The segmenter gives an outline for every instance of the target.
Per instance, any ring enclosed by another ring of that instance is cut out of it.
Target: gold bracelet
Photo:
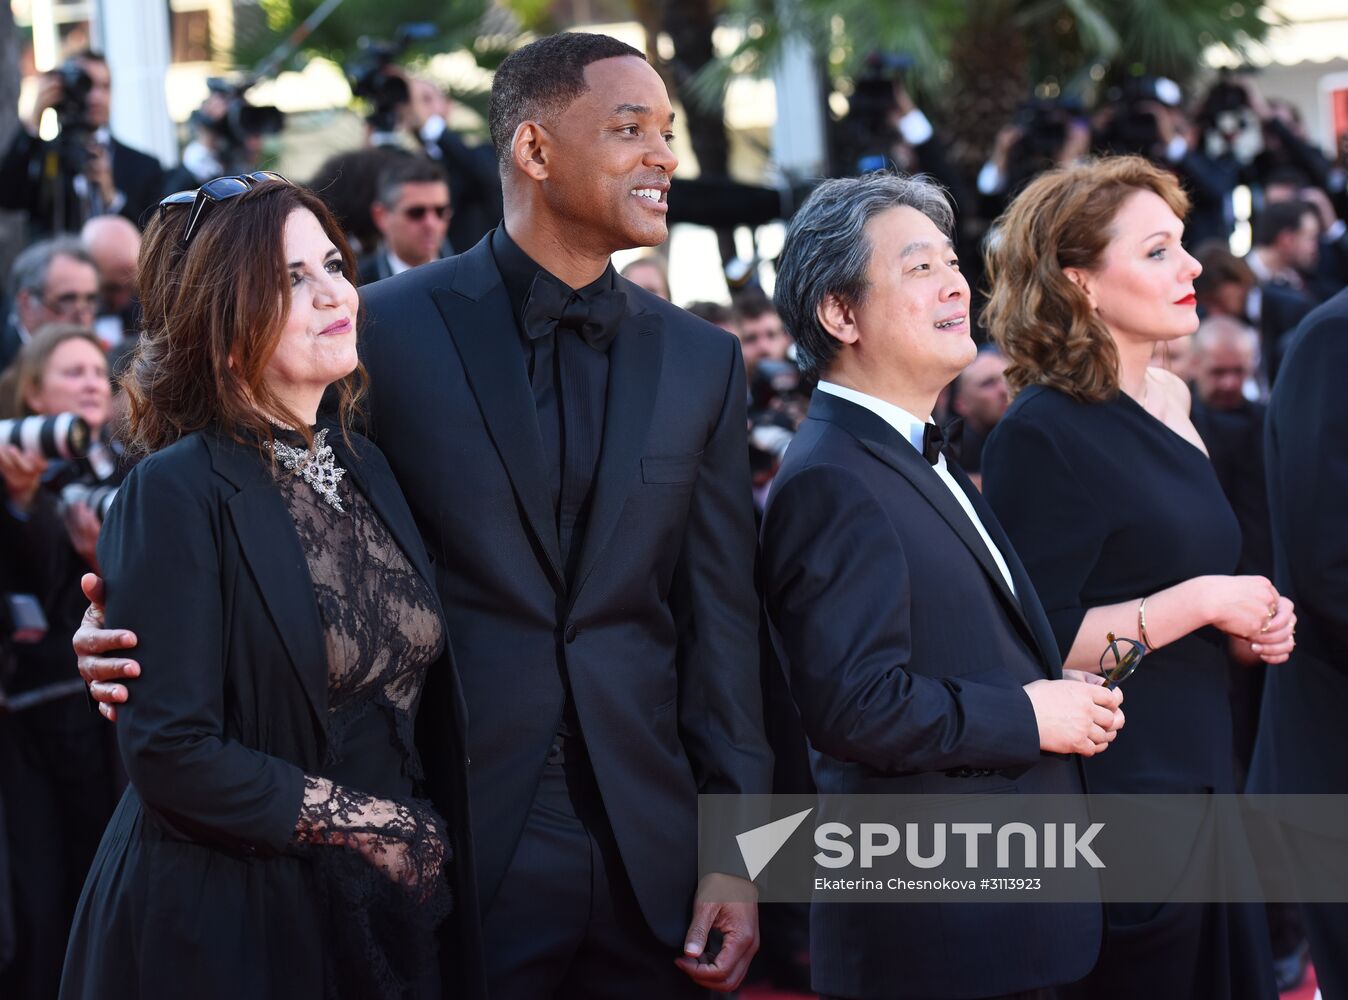
[[[1143,645],[1149,650],[1154,648],[1147,634],[1146,628],[1145,611],[1145,605],[1148,598],[1143,596],[1139,605],[1138,612],[1138,625],[1139,637]]]

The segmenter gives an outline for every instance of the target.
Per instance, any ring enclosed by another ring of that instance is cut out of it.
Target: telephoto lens
[[[0,420],[0,442],[12,445],[31,455],[41,456],[50,459],[76,459],[86,456],[93,441],[89,426],[82,417],[72,412],[48,416],[32,416],[24,418]]]
[[[95,515],[101,524],[104,520],[118,492],[117,486],[93,486],[76,483],[72,483],[63,488],[61,492],[62,505],[67,507],[77,502],[86,504]]]

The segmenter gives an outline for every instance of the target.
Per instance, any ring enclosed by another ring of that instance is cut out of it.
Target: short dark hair
[[[720,303],[709,301],[696,301],[690,303],[685,307],[686,311],[699,318],[718,326],[729,325],[736,325],[735,315],[731,308]]]
[[[734,303],[734,310],[738,320],[753,320],[770,312],[776,315],[776,308],[770,298],[762,290],[757,289],[751,292],[745,293],[735,298]]]
[[[589,64],[608,58],[632,56],[645,60],[643,52],[612,37],[594,33],[568,32],[545,37],[526,45],[507,56],[495,73],[489,101],[489,120],[491,137],[502,170],[509,164],[511,142],[520,123],[527,120],[553,117],[563,111],[588,89],[583,72]]]
[[[388,164],[379,174],[376,187],[376,199],[387,208],[393,208],[398,202],[403,184],[416,183],[447,183],[447,175],[441,166],[434,161],[418,156],[402,156]]]
[[[1254,220],[1252,228],[1252,241],[1255,246],[1263,247],[1272,246],[1283,232],[1299,229],[1305,215],[1310,214],[1318,218],[1318,213],[1314,206],[1304,201],[1293,200],[1284,202],[1278,202],[1265,206]]]

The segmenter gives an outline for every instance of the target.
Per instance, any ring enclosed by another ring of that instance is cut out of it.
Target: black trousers
[[[673,964],[679,953],[655,938],[641,912],[622,863],[587,756],[568,740],[562,761],[551,758],[545,767],[526,825],[508,871],[484,919],[484,949],[491,1000],[689,1000],[708,996]]]
[[[88,708],[83,695],[65,697],[0,717],[0,793],[5,803],[5,838],[9,855],[17,945],[13,962],[0,973],[0,995],[7,1000],[50,1000],[57,993],[71,920],[88,870],[114,806],[117,792],[111,729]]]

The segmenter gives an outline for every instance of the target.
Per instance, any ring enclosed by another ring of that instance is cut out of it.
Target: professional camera
[[[394,67],[395,62],[413,43],[437,37],[437,29],[432,23],[419,22],[399,25],[392,42],[361,37],[358,42],[360,57],[346,65],[345,70],[353,95],[368,100],[373,107],[366,120],[379,140],[375,144],[390,144],[398,125],[398,109],[411,99],[406,79]]]
[[[902,74],[913,65],[912,57],[902,54],[875,52],[866,57],[863,70],[856,80],[846,116],[839,124],[840,162],[849,173],[863,173],[889,167],[893,147],[899,137],[891,116],[898,106],[898,89],[902,87]]]
[[[1230,155],[1243,164],[1250,164],[1263,149],[1263,129],[1258,117],[1250,107],[1246,91],[1223,73],[1209,91],[1197,116],[1197,122],[1201,130],[1204,152],[1215,159]]]
[[[61,95],[54,107],[59,126],[58,151],[60,170],[68,176],[73,176],[83,171],[90,158],[88,147],[93,134],[93,129],[88,116],[88,98],[93,86],[93,80],[78,59],[68,59],[53,71],[61,83]]]
[[[86,456],[93,441],[89,426],[83,418],[71,412],[49,416],[34,416],[16,419],[0,420],[0,443],[10,444],[29,454],[50,459],[76,459]]]
[[[1097,138],[1097,145],[1114,154],[1134,154],[1158,160],[1166,158],[1160,125],[1157,118],[1158,108],[1174,108],[1179,106],[1182,96],[1179,86],[1174,81],[1164,77],[1141,76],[1128,79],[1106,91],[1105,103],[1112,107],[1112,113]]]
[[[225,111],[217,116],[210,116],[200,108],[191,115],[190,121],[215,136],[217,143],[217,156],[225,172],[244,172],[254,168],[255,164],[247,148],[252,140],[262,137],[278,134],[284,126],[284,113],[274,106],[254,105],[246,99],[245,94],[257,81],[251,77],[237,84],[217,77],[208,79],[207,84],[210,93],[222,97],[225,103]]]
[[[1032,98],[1019,106],[1012,122],[1021,132],[1007,158],[1007,179],[1006,190],[1013,195],[1026,183],[1041,172],[1059,166],[1073,126],[1084,126],[1086,119],[1085,109],[1079,101],[1071,98],[1047,99]]]
[[[61,502],[63,509],[77,503],[82,503],[89,507],[101,524],[104,520],[117,495],[118,487],[109,485],[88,485],[80,483],[70,483],[61,490]]]

